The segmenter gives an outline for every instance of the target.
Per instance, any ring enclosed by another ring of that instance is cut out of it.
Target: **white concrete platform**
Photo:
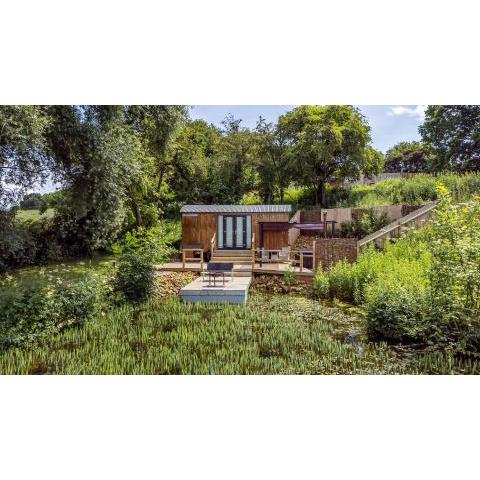
[[[217,278],[216,286],[208,286],[208,282],[206,278],[199,277],[180,290],[180,297],[182,301],[187,302],[216,303],[223,303],[242,304],[246,303],[248,295],[248,291],[251,281],[251,274],[248,276],[234,276],[233,279],[227,274],[225,286],[223,286],[221,280]]]

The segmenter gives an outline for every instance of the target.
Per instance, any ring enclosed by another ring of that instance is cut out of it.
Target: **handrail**
[[[252,258],[252,267],[256,266],[255,265],[255,234],[256,233],[252,232],[251,242]]]
[[[358,246],[362,247],[368,243],[383,237],[387,235],[391,232],[399,228],[404,225],[413,221],[424,215],[436,207],[436,201],[429,203],[414,211],[396,220],[388,225],[377,231],[371,234],[366,236],[358,241]]]
[[[216,242],[216,232],[215,232],[212,237],[210,243],[210,250],[211,256],[212,258],[214,253]]]

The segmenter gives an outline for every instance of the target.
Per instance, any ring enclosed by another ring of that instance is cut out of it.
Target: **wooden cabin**
[[[207,252],[212,248],[220,250],[250,250],[254,241],[254,247],[262,247],[266,249],[280,249],[289,245],[288,230],[268,230],[260,229],[260,223],[281,222],[288,222],[291,214],[291,205],[186,205],[181,209],[182,219],[182,248],[200,248]]]

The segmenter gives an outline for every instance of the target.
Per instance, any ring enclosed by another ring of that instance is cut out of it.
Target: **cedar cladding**
[[[199,213],[197,214],[182,214],[182,246],[197,244],[201,244],[204,250],[210,249],[210,242],[212,237],[217,231],[218,213]],[[259,222],[269,222],[267,221],[285,222],[289,220],[289,213],[253,213],[245,215],[250,215],[252,219],[252,230],[255,234],[255,244],[258,249],[260,239]],[[288,245],[288,232],[270,231],[264,239],[264,248],[278,249]],[[226,217],[229,213],[221,213]],[[231,215],[240,215],[237,213]]]

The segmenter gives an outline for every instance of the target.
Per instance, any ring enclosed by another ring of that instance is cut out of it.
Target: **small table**
[[[225,272],[223,271],[219,272],[209,272],[208,277],[208,286],[212,286],[211,284],[211,280],[213,277],[213,285],[215,288],[216,284],[216,278],[221,276],[222,278],[222,285],[225,286]]]
[[[208,286],[211,286],[211,279],[213,276],[213,286],[216,287],[216,278],[222,276],[222,283],[225,287],[225,273],[229,273],[233,281],[233,269],[234,265],[230,262],[220,263],[211,263],[211,262],[207,264],[207,270],[203,273],[208,276]]]

